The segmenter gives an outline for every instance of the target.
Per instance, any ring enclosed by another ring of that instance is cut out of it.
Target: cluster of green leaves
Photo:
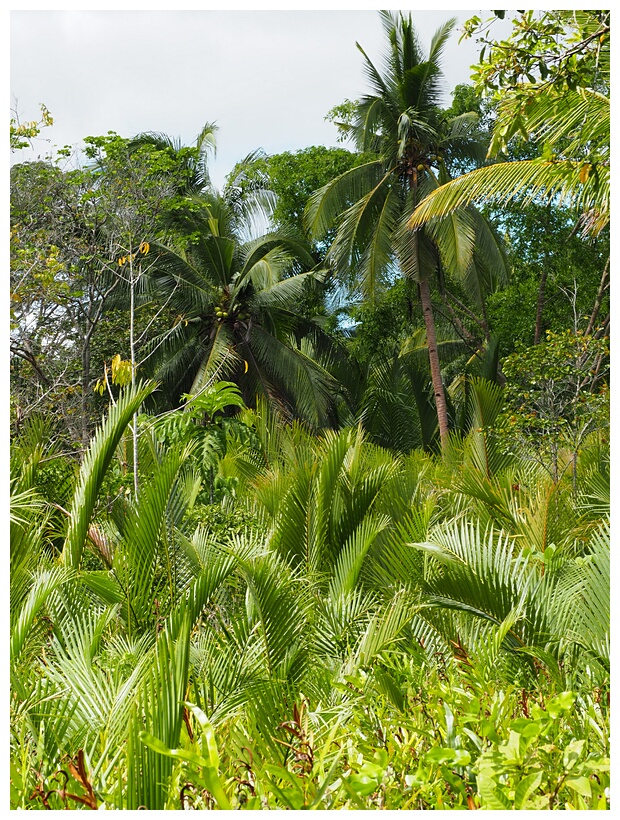
[[[483,689],[473,675],[447,674],[430,673],[418,691],[403,699],[401,710],[395,709],[378,689],[374,694],[374,709],[364,696],[365,676],[349,676],[343,687],[354,692],[346,725],[319,707],[310,711],[306,701],[294,706],[291,718],[279,726],[289,752],[284,761],[274,761],[272,749],[240,749],[236,776],[231,751],[223,751],[222,736],[229,740],[227,727],[219,734],[197,706],[186,704],[196,718],[197,737],[192,744],[172,751],[152,737],[142,736],[151,748],[176,760],[181,780],[187,780],[186,786],[170,800],[168,808],[275,809],[508,809],[608,809],[609,763],[604,735],[605,712],[591,696],[580,701],[573,691],[540,698],[542,706],[525,691]]]
[[[534,201],[561,204],[575,210],[580,218],[582,231],[597,236],[609,222],[609,151],[610,147],[609,74],[610,38],[609,11],[551,11],[541,13],[528,11],[513,20],[512,33],[503,42],[485,38],[485,26],[477,16],[466,24],[465,37],[482,28],[483,49],[480,62],[475,71],[477,91],[494,94],[499,103],[489,153],[492,157],[507,151],[515,135],[535,142],[540,153],[535,159],[499,164],[477,170],[446,185],[429,197],[409,223],[410,228],[421,226],[430,218],[447,215],[456,208],[477,200],[506,202],[517,201],[526,205]]]
[[[86,446],[94,421],[103,407],[93,396],[92,388],[102,360],[129,353],[130,335],[127,314],[129,279],[138,278],[130,268],[141,266],[147,241],[163,229],[162,216],[185,193],[199,160],[196,149],[179,149],[178,155],[168,146],[137,144],[111,133],[105,137],[87,138],[85,155],[91,166],[64,169],[68,152],[61,150],[56,159],[15,165],[11,172],[11,336],[13,400],[17,427],[33,409],[60,409],[66,435]],[[141,290],[136,301],[142,310],[134,324],[138,338],[157,329],[158,322],[172,321],[164,305],[153,308],[152,295]],[[122,306],[124,315],[120,328],[113,310]]]
[[[303,214],[309,196],[333,178],[361,163],[363,156],[341,148],[335,149],[322,146],[314,146],[294,152],[286,152],[270,156],[257,156],[240,177],[234,168],[229,177],[229,185],[239,185],[242,191],[252,185],[260,184],[275,194],[276,200],[271,216],[274,224],[278,226],[293,226],[299,233],[303,232]]]
[[[526,81],[533,85],[552,84],[558,92],[584,87],[598,88],[604,80],[609,65],[610,11],[580,10],[547,10],[543,12],[521,11],[512,21],[513,29],[505,39],[498,41],[491,36],[494,18],[484,21],[476,15],[465,22],[463,37],[475,37],[481,48],[479,62],[474,68],[474,76],[477,87],[485,90],[514,89]],[[504,17],[504,12],[496,12],[497,16]]]
[[[506,408],[500,422],[501,436],[509,446],[520,446],[526,441],[557,478],[559,450],[565,449],[571,456],[577,452],[586,436],[595,431],[605,439],[609,420],[609,400],[607,378],[609,363],[609,342],[607,337],[585,336],[582,331],[555,333],[547,330],[545,342],[514,353],[503,361],[503,369],[507,379]]]
[[[10,119],[10,147],[12,152],[31,146],[32,142],[40,133],[42,128],[53,125],[53,118],[50,112],[44,104],[40,104],[41,116],[40,120],[36,120],[24,122],[20,122],[17,114]]]
[[[542,300],[540,322],[541,333],[548,329],[557,333],[575,325],[585,327],[584,318],[591,314],[605,261],[609,254],[609,233],[587,242],[575,235],[574,220],[563,208],[531,205],[527,210],[505,209],[495,213],[495,217],[505,230],[511,270],[510,283],[487,297],[487,313],[490,325],[502,341],[502,355],[509,355],[519,346],[528,347],[535,342],[535,321],[539,300]],[[601,318],[609,313],[609,300],[606,293],[600,311]]]

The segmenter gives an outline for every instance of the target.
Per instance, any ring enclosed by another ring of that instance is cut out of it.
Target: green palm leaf
[[[367,515],[343,545],[333,569],[333,573],[329,587],[329,594],[331,598],[336,599],[349,595],[357,584],[364,560],[369,550],[380,532],[387,527],[390,519],[386,516],[379,516]]]
[[[168,624],[157,640],[154,661],[141,685],[130,721],[126,751],[127,777],[124,807],[131,810],[143,807],[150,809],[165,809],[173,766],[173,760],[145,745],[139,736],[143,731],[156,738],[171,750],[178,746],[183,720],[184,702],[188,684],[189,664],[189,621],[183,620],[177,632]]]
[[[144,401],[155,389],[155,383],[151,382],[125,390],[114,407],[110,409],[107,417],[96,433],[82,463],[70,509],[69,525],[61,556],[63,562],[67,567],[79,568],[88,531],[105,473],[124,432],[132,417]]]
[[[548,160],[540,158],[501,163],[474,170],[448,183],[429,195],[418,207],[408,223],[409,229],[417,229],[432,219],[446,217],[457,209],[474,202],[491,202],[506,204],[514,200],[526,205],[534,201],[553,202],[585,212],[594,211],[600,214],[600,227],[608,220],[610,183],[609,168],[601,165],[584,177],[584,162],[572,160]]]
[[[162,591],[155,577],[158,560],[161,568],[167,571],[170,601],[174,600],[177,591],[176,568],[170,553],[171,546],[168,542],[169,536],[165,534],[166,515],[169,511],[179,473],[185,460],[189,457],[192,447],[187,445],[182,448],[172,449],[167,452],[153,479],[145,485],[136,505],[129,516],[122,541],[116,551],[114,565],[115,576],[125,592],[127,604],[127,619],[134,619],[139,628],[144,626],[146,620],[152,616],[154,600]]]
[[[36,575],[26,599],[19,610],[15,612],[14,623],[11,630],[10,651],[11,662],[15,663],[23,649],[34,624],[36,617],[49,598],[56,590],[70,579],[73,574],[70,568],[56,567],[49,570],[44,570]]]
[[[384,172],[381,160],[377,159],[350,169],[324,186],[311,196],[306,207],[305,222],[311,235],[317,239],[322,238],[327,231],[347,207],[367,194],[368,190],[376,188],[384,178]]]

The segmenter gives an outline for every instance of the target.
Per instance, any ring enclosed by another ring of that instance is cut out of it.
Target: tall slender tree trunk
[[[81,400],[81,431],[82,445],[85,451],[88,446],[90,439],[89,412],[90,384],[90,361],[91,357],[90,344],[90,333],[83,339],[81,360],[82,358]]]
[[[91,432],[89,420],[89,408],[91,396],[91,343],[93,335],[99,321],[100,311],[97,309],[93,315],[92,311],[92,301],[87,316],[87,329],[82,339],[82,346],[81,357],[82,361],[81,398],[81,428],[82,444],[85,451],[89,445]]]
[[[432,383],[435,400],[441,444],[443,449],[448,443],[448,421],[446,399],[441,374],[434,318],[428,279],[422,279],[419,283],[420,296],[425,324]]]
[[[424,277],[419,265],[418,242],[417,232],[414,230],[411,237],[416,258],[416,265],[418,273],[418,283],[426,331],[431,376],[435,400],[439,431],[442,450],[446,447],[448,440],[448,421],[446,399],[441,374],[434,318],[428,278]],[[413,211],[417,204],[417,170],[412,166],[409,185],[413,195]]]
[[[133,262],[131,255],[132,244],[130,242],[130,349],[131,371],[131,380],[132,388],[135,388],[136,382],[135,331],[135,286]],[[133,478],[135,499],[137,499],[139,491],[138,472],[138,436],[137,413],[134,413],[131,427],[133,451]]]
[[[546,284],[551,263],[549,250],[546,248],[544,263],[538,291],[537,302],[534,337],[533,344],[537,346],[540,342],[542,334],[543,316],[543,312],[546,301]],[[550,221],[551,206],[548,205],[546,211],[546,227],[548,228]]]

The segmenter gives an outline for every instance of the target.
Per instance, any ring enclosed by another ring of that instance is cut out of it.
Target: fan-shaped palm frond
[[[603,521],[591,537],[588,554],[568,564],[561,576],[554,597],[555,630],[566,642],[575,642],[608,670],[610,661],[610,534],[608,522]]]
[[[15,610],[11,632],[10,649],[11,662],[15,663],[23,649],[36,617],[52,593],[72,576],[70,568],[57,567],[52,569],[39,572],[34,578],[27,597],[20,608]]]
[[[506,635],[507,644],[514,646],[541,643],[545,646],[551,636],[547,614],[539,604],[541,577],[528,563],[522,554],[514,555],[512,540],[491,530],[483,535],[477,527],[463,523],[438,530],[432,541],[416,545],[442,564],[442,570],[425,582],[429,605],[446,607],[469,613],[500,626],[515,610],[519,612],[519,619],[513,622]]]

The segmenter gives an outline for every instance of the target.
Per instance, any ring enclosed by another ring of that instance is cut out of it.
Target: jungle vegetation
[[[367,95],[330,111],[344,147],[315,147],[269,157],[259,152],[239,162],[219,192],[209,180],[209,161],[218,133],[210,122],[189,147],[166,134],[87,137],[79,165],[62,149],[55,159],[15,163],[11,169],[10,800],[13,809],[609,809],[610,660],[609,233],[609,12],[599,11],[517,12],[509,38],[494,41],[492,20],[469,19],[464,36],[477,36],[482,50],[471,84],[458,86],[448,109],[440,104],[441,65],[453,20],[441,27],[428,47],[419,41],[411,14],[381,12],[386,57],[378,68],[359,47],[368,82]],[[45,107],[40,123],[11,122],[11,148],[16,153],[53,120]]]

